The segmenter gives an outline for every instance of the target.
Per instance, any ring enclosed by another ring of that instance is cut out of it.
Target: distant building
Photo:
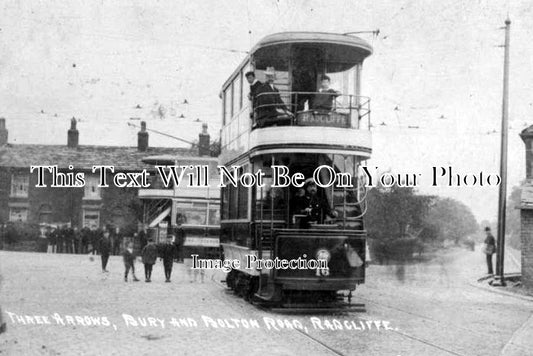
[[[150,194],[150,189],[143,189],[145,197],[141,201],[138,188],[117,188],[108,173],[109,188],[98,188],[99,177],[92,170],[93,165],[111,165],[115,167],[115,172],[139,172],[146,168],[154,169],[151,165],[142,161],[149,156],[161,156],[174,157],[179,164],[190,164],[199,160],[207,161],[216,166],[216,158],[209,157],[209,137],[205,127],[199,138],[199,148],[190,149],[184,148],[149,147],[146,126],[143,121],[139,132],[137,147],[118,147],[112,146],[78,145],[79,135],[74,118],[68,131],[66,145],[9,144],[5,118],[0,118],[0,222],[24,222],[35,224],[43,223],[57,225],[69,224],[74,227],[87,227],[94,228],[108,226],[118,227],[122,230],[136,230],[139,223],[149,224],[154,217],[148,215],[147,206],[152,206],[155,200],[165,198],[156,193]],[[85,187],[57,188],[50,187],[52,176],[49,172],[45,177],[46,187],[37,187],[37,172],[30,173],[31,165],[56,165],[60,173],[72,173],[83,172],[85,177]],[[158,192],[168,197],[168,189],[162,191]]]

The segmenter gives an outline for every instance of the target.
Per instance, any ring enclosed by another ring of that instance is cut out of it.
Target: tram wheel
[[[228,287],[229,288],[233,290],[235,289],[235,270],[234,272],[233,270],[229,272],[226,277],[226,284]]]

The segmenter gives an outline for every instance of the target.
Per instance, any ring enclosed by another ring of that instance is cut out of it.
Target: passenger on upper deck
[[[268,67],[265,72],[266,82],[259,87],[256,93],[256,98],[257,126],[260,127],[266,126],[269,124],[274,124],[283,123],[290,119],[292,115],[287,109],[283,101],[280,96],[278,89],[274,86],[275,72],[274,67]]]
[[[248,99],[253,102],[251,107],[255,109],[256,105],[256,99],[257,93],[262,84],[261,82],[257,80],[254,71],[250,71],[245,74],[246,79],[250,85],[250,91],[248,95]],[[253,116],[253,110],[252,112],[252,118]]]
[[[318,110],[326,110],[331,111],[334,106],[334,101],[337,96],[341,95],[341,93],[330,88],[330,78],[324,74],[321,79],[321,87],[319,93],[315,94],[313,99],[312,108]]]

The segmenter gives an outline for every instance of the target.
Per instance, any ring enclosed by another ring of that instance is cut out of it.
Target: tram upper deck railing
[[[279,92],[265,92],[257,94],[252,100],[252,113],[253,124],[252,129],[273,126],[316,126],[360,129],[364,127],[370,129],[370,98],[362,96],[350,95],[344,95],[334,91],[324,92],[307,92],[281,91]]]

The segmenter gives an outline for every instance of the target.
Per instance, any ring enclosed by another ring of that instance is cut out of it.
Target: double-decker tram
[[[371,45],[357,37],[331,33],[287,32],[264,37],[251,51],[222,87],[223,114],[220,163],[230,171],[237,168],[241,176],[245,173],[262,174],[262,186],[238,184],[235,188],[230,182],[221,190],[221,243],[225,260],[240,260],[240,267],[229,272],[226,279],[227,285],[239,295],[266,305],[298,308],[331,307],[344,304],[341,297],[348,295],[365,280],[366,235],[364,228],[365,198],[364,180],[358,168],[371,155],[370,112],[369,98],[360,95],[363,60],[372,53]],[[287,186],[273,182],[277,172],[289,176],[301,174]]]

